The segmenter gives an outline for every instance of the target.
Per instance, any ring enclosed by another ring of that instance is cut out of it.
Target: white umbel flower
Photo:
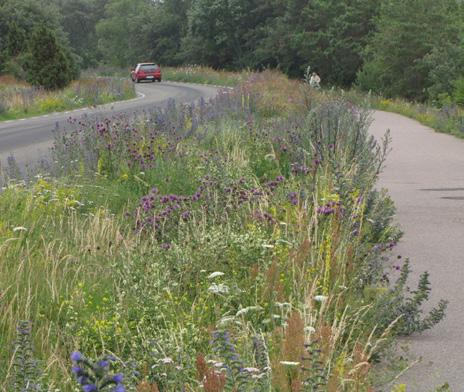
[[[223,272],[218,271],[211,273],[208,277],[208,279],[213,279],[220,276],[224,276],[225,274]]]

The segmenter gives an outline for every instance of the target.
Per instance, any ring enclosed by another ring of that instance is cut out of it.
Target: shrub
[[[27,74],[26,78],[31,84],[43,87],[49,90],[62,88],[69,84],[69,82],[77,76],[75,66],[71,57],[63,47],[59,43],[53,32],[45,26],[40,26],[33,31],[30,41],[30,52],[27,61]]]
[[[453,98],[456,103],[460,105],[464,106],[464,77],[459,79],[454,83],[454,89]]]

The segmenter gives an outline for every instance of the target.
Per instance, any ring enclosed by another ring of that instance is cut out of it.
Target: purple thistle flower
[[[112,381],[113,381],[119,384],[122,383],[123,379],[123,375],[118,373],[113,376]]]
[[[298,196],[296,192],[291,192],[290,194],[289,192],[288,199],[289,199],[291,204],[293,205],[297,205],[298,203]]]

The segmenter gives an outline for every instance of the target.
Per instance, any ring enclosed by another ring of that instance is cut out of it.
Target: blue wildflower
[[[83,358],[82,354],[79,352],[77,351],[72,353],[70,358],[71,358],[72,361],[77,362],[81,361]]]

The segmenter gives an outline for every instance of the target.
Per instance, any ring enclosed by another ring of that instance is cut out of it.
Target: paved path
[[[431,302],[435,303],[442,298],[450,300],[446,319],[431,331],[407,339],[411,344],[411,352],[415,357],[422,356],[422,362],[406,374],[403,381],[407,383],[409,392],[424,392],[433,391],[438,386],[448,381],[453,391],[464,392],[464,141],[451,136],[437,133],[417,122],[398,115],[379,111],[374,113],[374,120],[370,131],[377,136],[383,134],[388,127],[391,131],[393,149],[388,158],[385,170],[381,176],[379,185],[388,189],[397,206],[397,220],[406,233],[395,252],[411,258],[414,276],[425,270],[430,271],[432,286]]]
[[[8,156],[13,154],[21,166],[30,162],[35,162],[47,154],[52,140],[52,131],[57,125],[64,126],[69,116],[78,117],[84,114],[89,115],[110,115],[118,112],[131,112],[148,109],[157,106],[164,106],[171,97],[178,102],[191,102],[202,97],[207,99],[216,95],[218,89],[215,87],[189,84],[162,82],[164,83],[142,83],[135,85],[139,97],[132,100],[99,106],[99,107],[68,112],[55,113],[48,115],[21,120],[7,121],[0,122],[0,164],[4,163]]]

